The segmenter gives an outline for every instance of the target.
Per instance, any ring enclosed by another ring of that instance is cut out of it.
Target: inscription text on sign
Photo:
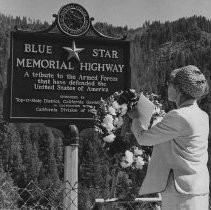
[[[9,117],[10,121],[21,120],[32,121],[55,120],[76,120],[80,119],[87,120],[91,120],[90,106],[98,106],[100,99],[107,97],[116,91],[124,90],[130,87],[130,75],[129,56],[130,46],[128,41],[118,40],[109,40],[85,38],[76,37],[72,38],[57,34],[51,33],[47,34],[41,33],[11,32],[11,66],[9,73],[9,95],[10,99],[9,106]]]

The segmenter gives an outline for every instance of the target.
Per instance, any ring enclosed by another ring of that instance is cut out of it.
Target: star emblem
[[[80,60],[78,53],[79,53],[83,50],[85,49],[83,48],[77,48],[74,41],[73,40],[72,47],[73,48],[67,47],[63,47],[63,49],[67,51],[69,54],[67,58],[67,62],[68,61],[72,58],[74,58],[78,60],[79,62]]]

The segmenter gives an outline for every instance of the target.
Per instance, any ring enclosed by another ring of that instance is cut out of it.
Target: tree
[[[102,143],[99,139],[96,132],[92,129],[84,129],[80,134],[80,138],[82,145],[80,145],[79,157],[80,163],[80,168],[81,166],[79,178],[83,184],[84,184],[88,187],[92,187],[107,186],[107,182],[109,177],[108,167],[108,162],[102,147]]]
[[[3,167],[6,172],[10,172],[11,176],[14,180],[15,183],[19,183],[21,175],[21,174],[24,169],[21,153],[21,139],[17,129],[15,125],[13,124],[7,124],[1,136],[1,140],[0,138],[1,144],[1,159]]]
[[[20,129],[20,133],[22,144],[22,157],[25,169],[24,172],[25,182],[26,186],[30,181],[35,181],[33,182],[37,183],[38,176],[41,162],[39,161],[37,148],[35,142],[32,142],[31,138],[30,137],[30,132],[29,130],[30,124],[21,124]]]
[[[184,51],[180,51],[177,56],[177,65],[180,66],[184,66],[185,64],[185,56],[183,52]]]
[[[55,155],[55,150],[54,146],[55,142],[55,138],[52,132],[51,128],[47,128],[48,134],[49,147],[48,150],[48,159],[49,175],[50,179],[54,180],[52,181],[57,181],[59,178],[57,166]]]
[[[64,151],[63,140],[64,136],[62,132],[59,130],[55,128],[51,128],[53,134],[55,141],[54,139],[54,144],[55,156],[56,162],[59,178],[61,179],[63,178],[63,174],[64,162],[63,164],[64,156]]]

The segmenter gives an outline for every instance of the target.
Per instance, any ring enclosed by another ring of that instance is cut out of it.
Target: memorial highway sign
[[[11,34],[11,49],[8,70],[8,78],[6,112],[7,118],[11,121],[30,121],[28,122],[51,120],[92,120],[92,114],[89,107],[93,106],[97,107],[101,98],[105,98],[117,91],[126,89],[130,87],[130,45],[129,41],[121,40],[111,40],[99,39],[88,37],[71,37],[56,33],[32,33],[20,31],[13,31]]]

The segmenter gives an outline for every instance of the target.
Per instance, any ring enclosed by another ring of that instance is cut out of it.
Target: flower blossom
[[[117,101],[115,101],[112,103],[112,107],[116,110],[118,110],[120,106]]]
[[[107,114],[103,120],[103,124],[112,124],[113,123],[113,119],[112,115],[108,114]]]
[[[153,113],[154,114],[159,114],[161,111],[160,107],[155,107],[155,109]]]
[[[145,164],[145,163],[142,157],[140,156],[138,156],[136,160],[136,166],[134,166],[138,169],[142,169],[144,164]]]
[[[120,115],[122,116],[126,114],[127,112],[127,108],[128,110],[127,105],[128,104],[124,104],[120,105],[120,110],[121,114]]]
[[[120,128],[123,124],[124,122],[122,117],[120,115],[118,118],[117,116],[114,120],[114,125],[118,128]]]
[[[120,118],[116,117],[113,122],[114,125],[117,126],[119,119]]]
[[[131,151],[127,150],[125,152],[125,157],[124,155],[123,160],[131,164],[133,163],[133,153]]]
[[[102,123],[101,125],[105,128],[106,128],[109,133],[115,128],[113,124],[111,123],[105,123],[107,124]]]
[[[113,142],[116,136],[112,133],[108,135],[103,138],[104,141],[109,143]]]
[[[114,115],[116,115],[116,111],[115,108],[111,107],[109,107],[108,110],[109,114]]]
[[[123,161],[120,163],[121,167],[126,168],[130,166],[131,164],[125,161]]]
[[[137,147],[135,147],[134,151],[134,155],[139,156],[143,155],[143,150],[142,150]]]
[[[132,164],[134,160],[133,157],[133,153],[131,151],[127,150],[125,151],[125,155],[122,159],[122,162],[119,164],[124,168],[131,166],[131,164]]]
[[[131,92],[135,93],[137,91],[134,89],[130,89]]]

